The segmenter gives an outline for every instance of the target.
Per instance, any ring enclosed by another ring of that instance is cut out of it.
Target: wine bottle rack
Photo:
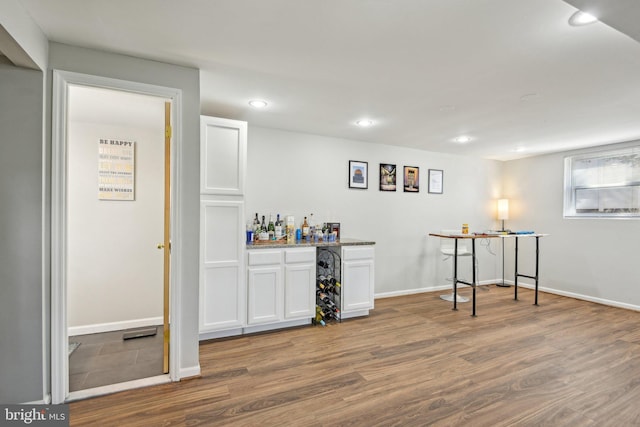
[[[326,248],[322,247],[317,249],[316,286],[316,316],[314,319],[314,324],[325,324],[329,322],[341,321],[342,294],[341,275],[341,260],[340,253],[334,248]]]

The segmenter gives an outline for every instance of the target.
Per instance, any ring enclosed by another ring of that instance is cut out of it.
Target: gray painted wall
[[[126,56],[54,43],[49,45],[49,59],[48,86],[51,87],[52,71],[54,69],[181,89],[183,93],[182,136],[181,158],[177,167],[182,170],[183,181],[171,183],[178,186],[179,197],[176,201],[182,220],[182,228],[175,232],[180,239],[174,244],[180,245],[183,256],[179,271],[182,288],[181,308],[182,314],[180,336],[181,369],[189,372],[199,365],[198,341],[199,239],[199,70]],[[51,109],[50,98],[48,104]]]
[[[14,67],[0,59],[0,275],[0,368],[0,403],[11,403],[37,401],[42,399],[43,387],[43,334],[42,229],[42,127],[43,107],[42,88],[43,77],[41,72]]]
[[[463,223],[468,223],[472,232],[498,228],[495,216],[497,199],[501,194],[502,162],[336,138],[250,126],[248,134],[247,189],[245,200],[245,221],[252,219],[257,211],[261,215],[294,215],[297,227],[301,224],[303,217],[313,213],[314,222],[341,222],[341,236],[375,241],[375,296],[380,297],[428,291],[452,285],[444,279],[451,276],[451,260],[444,262],[440,253],[440,238],[428,237],[428,233],[448,229],[460,230]],[[479,280],[492,282],[502,274],[497,271],[501,261],[496,255],[500,249],[496,238],[478,243]],[[349,189],[348,184],[348,160],[368,161],[368,189]],[[379,190],[379,163],[397,164],[397,192],[384,192]],[[417,194],[403,191],[403,166],[418,166],[420,190]],[[443,169],[443,194],[428,194],[428,169]],[[471,281],[470,259],[461,260],[460,273]],[[491,245],[490,251],[480,243]]]
[[[540,285],[561,294],[624,307],[640,310],[640,278],[637,267],[637,260],[640,253],[640,219],[563,219],[564,156],[586,151],[582,150],[529,158],[505,163],[503,179],[506,197],[510,198],[511,220],[507,221],[507,226],[516,229],[530,229],[551,234],[541,240]],[[533,273],[532,258],[523,254],[524,268]],[[512,271],[510,260],[506,265]]]

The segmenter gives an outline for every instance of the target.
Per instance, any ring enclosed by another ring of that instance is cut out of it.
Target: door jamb
[[[64,403],[69,394],[68,340],[67,321],[66,252],[67,214],[66,203],[67,129],[68,85],[73,84],[117,90],[167,98],[172,100],[173,143],[171,147],[171,183],[180,182],[180,169],[176,167],[180,160],[181,143],[182,91],[178,89],[79,73],[57,70],[53,70],[52,127],[51,202],[51,369],[51,388],[52,404]],[[169,375],[172,381],[180,380],[180,339],[179,332],[181,288],[179,280],[181,263],[180,236],[175,233],[181,228],[178,206],[180,197],[175,184],[171,189],[171,234],[173,243],[170,271],[171,290],[169,304],[170,320],[170,358]]]

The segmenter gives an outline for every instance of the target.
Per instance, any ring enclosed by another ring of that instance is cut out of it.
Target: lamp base
[[[507,283],[501,282],[503,283],[496,283],[496,286],[501,287],[505,287],[507,288],[512,286],[512,285]]]

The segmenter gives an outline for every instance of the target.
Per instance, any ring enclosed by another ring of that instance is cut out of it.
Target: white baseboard
[[[341,319],[344,320],[357,317],[368,316],[370,311],[370,309],[363,309],[361,310],[351,311],[346,313],[344,312],[341,313]]]
[[[133,328],[137,328],[161,325],[164,323],[163,317],[155,317],[153,318],[138,319],[123,321],[106,323],[71,327],[68,328],[68,336],[73,336],[107,332],[123,330]]]
[[[300,319],[278,322],[269,324],[262,325],[258,325],[246,326],[243,331],[244,334],[247,334],[261,332],[286,328],[298,326],[311,325],[311,318],[304,318]]]
[[[158,376],[150,377],[126,382],[107,385],[99,387],[76,391],[69,393],[68,397],[65,401],[65,403],[114,393],[122,391],[162,384],[171,382],[169,375],[164,374]]]
[[[640,311],[640,306],[596,297],[570,292],[550,288],[542,286],[539,286],[539,291],[577,299],[596,303],[604,305],[636,311]],[[518,286],[530,289],[534,289],[536,285],[532,284],[519,282]],[[509,283],[513,284],[513,280]]]
[[[41,400],[29,402],[24,402],[19,404],[26,405],[36,405],[49,404],[51,403],[51,399],[49,394],[48,394]]]
[[[640,311],[640,306],[581,294],[559,290],[539,285],[539,291],[596,303],[619,308],[627,309],[635,311]],[[406,290],[381,293],[375,294],[375,299],[399,296],[446,290],[451,290],[451,285],[440,285],[426,288],[421,288]],[[518,286],[529,289],[534,289],[535,285],[532,283],[523,282],[519,281]],[[479,286],[502,282],[502,279],[480,281]],[[504,280],[505,284],[514,285],[514,280]]]
[[[374,299],[385,298],[408,295],[430,292],[443,291],[452,290],[452,284],[446,284],[442,285],[433,286],[425,288],[418,288],[406,290],[388,292],[378,293],[374,294]],[[489,280],[481,281],[477,284],[480,286],[488,285],[496,283],[497,279],[495,280]],[[468,287],[464,285],[461,285],[461,290]]]
[[[199,341],[209,340],[234,336],[243,335],[243,328],[239,327],[241,328],[236,328],[219,331],[207,332],[201,332],[199,335]]]
[[[201,369],[199,364],[194,366],[185,368],[181,368],[179,371],[179,376],[178,380],[186,379],[189,378],[193,377],[197,377],[201,375]]]

